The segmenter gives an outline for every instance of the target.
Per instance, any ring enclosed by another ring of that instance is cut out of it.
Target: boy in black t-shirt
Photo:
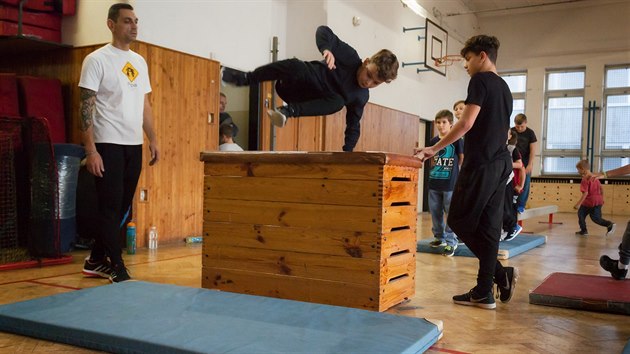
[[[518,138],[517,147],[521,153],[523,162],[526,172],[526,177],[523,190],[519,196],[517,202],[517,209],[518,213],[523,213],[525,209],[529,195],[531,177],[537,145],[537,138],[535,132],[527,126],[527,118],[525,114],[520,113],[515,116],[514,120],[515,126],[511,129],[518,134]]]
[[[501,301],[505,303],[511,300],[518,275],[517,269],[510,267],[504,267],[497,260],[498,248],[501,231],[504,193],[506,184],[512,168],[512,162],[506,143],[510,117],[512,110],[512,96],[508,86],[497,73],[495,63],[500,42],[495,37],[480,35],[469,39],[460,53],[465,59],[465,67],[471,78],[468,88],[465,108],[461,118],[453,127],[450,132],[435,145],[421,149],[415,155],[423,161],[433,156],[438,151],[459,139],[465,134],[464,149],[466,155],[454,190],[447,222],[456,234],[468,247],[479,260],[479,267],[476,286],[466,293],[452,297],[456,304],[475,306],[486,309],[496,308],[493,292],[493,283],[497,283]]]
[[[364,108],[369,99],[369,89],[374,88],[384,82],[388,83],[396,79],[399,64],[395,55],[387,49],[382,49],[371,57],[362,61],[355,49],[338,38],[328,26],[320,26],[316,32],[316,43],[325,60],[321,61],[303,61],[294,58],[275,62],[260,67],[249,73],[238,72],[224,68],[222,80],[238,86],[243,86],[266,81],[277,80],[275,86],[276,92],[288,104],[268,111],[272,124],[283,128],[288,117],[328,115],[340,111],[345,105],[347,112],[343,151],[353,151],[360,136],[360,123]]]

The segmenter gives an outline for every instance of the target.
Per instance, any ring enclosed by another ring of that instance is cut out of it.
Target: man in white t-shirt
[[[151,157],[150,166],[159,161],[159,152],[148,95],[151,91],[148,69],[145,59],[130,49],[130,44],[137,38],[138,20],[130,4],[120,3],[111,6],[108,13],[107,25],[112,33],[112,42],[89,54],[84,60],[79,84],[80,90],[80,115],[82,138],[86,152],[86,168],[95,178],[100,223],[91,254],[84,264],[83,275],[107,277],[114,283],[131,279],[122,259],[122,252],[118,239],[121,228],[126,222],[142,167],[143,130],[147,135]]]
[[[219,133],[220,135],[220,140],[219,151],[244,151],[240,146],[233,141],[234,125],[230,123],[224,123],[220,125]]]

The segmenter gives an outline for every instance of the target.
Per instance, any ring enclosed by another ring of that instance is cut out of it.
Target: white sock
[[[626,265],[622,264],[619,260],[618,262],[618,269],[628,269],[629,267],[629,265]]]

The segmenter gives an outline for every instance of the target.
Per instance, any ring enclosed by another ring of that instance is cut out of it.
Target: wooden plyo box
[[[205,165],[202,287],[212,289],[374,310],[383,311],[411,297],[415,291],[415,271],[418,170],[421,166],[420,161],[412,157],[385,153],[301,152],[246,152],[240,153],[213,152],[200,154]]]

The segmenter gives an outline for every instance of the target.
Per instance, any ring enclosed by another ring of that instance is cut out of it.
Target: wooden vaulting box
[[[214,152],[200,154],[204,164],[204,226],[202,286],[206,288],[250,294],[383,311],[411,297],[415,290],[415,266],[418,172],[421,162],[413,157],[377,152],[354,153],[332,152],[309,153],[303,152],[255,152],[231,153]]]

